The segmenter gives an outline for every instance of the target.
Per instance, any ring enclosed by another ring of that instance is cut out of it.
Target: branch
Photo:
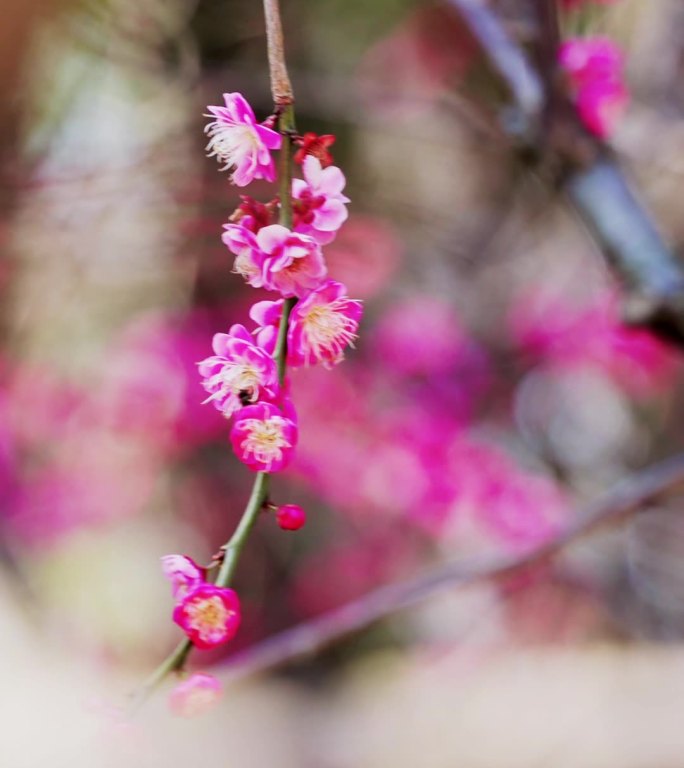
[[[664,242],[654,223],[619,167],[610,158],[602,157],[586,169],[579,168],[570,173],[563,184],[567,196],[628,290],[624,317],[632,324],[648,327],[662,337],[681,346],[684,345],[684,270]]]
[[[520,569],[552,557],[564,548],[605,525],[614,524],[662,496],[684,488],[684,453],[629,477],[583,511],[577,521],[555,539],[520,555],[489,558],[460,559],[442,564],[412,580],[379,588],[358,600],[267,639],[249,649],[236,654],[218,668],[223,670],[231,681],[243,678],[315,653],[337,640],[418,603],[444,589],[463,588],[479,582],[503,578]]]
[[[285,61],[283,34],[278,0],[264,0],[264,8],[266,27],[269,67],[273,100],[276,106],[288,106],[294,102],[293,92]]]
[[[283,39],[278,0],[264,0],[269,65],[274,103],[279,114],[278,127],[283,137],[279,160],[279,175],[280,223],[290,229],[292,225],[292,136],[295,128],[292,88],[288,77],[284,56]],[[268,498],[270,479],[269,473],[258,471],[253,484],[251,494],[237,527],[228,542],[221,547],[223,558],[215,582],[216,586],[226,588],[231,582],[241,554],[262,509]],[[131,711],[137,710],[169,674],[183,669],[194,647],[191,641],[185,637],[151,674],[132,698]],[[280,387],[284,386],[286,368],[287,346],[286,341],[290,313],[297,299],[289,299],[284,302],[274,357],[276,362]]]
[[[448,4],[456,10],[480,47],[490,65],[506,85],[518,112],[514,120],[509,120],[507,127],[510,133],[529,142],[536,140],[539,134],[539,124],[545,101],[542,80],[529,62],[525,54],[519,46],[511,40],[499,19],[488,7],[478,0],[447,0]]]
[[[624,314],[628,323],[646,328],[667,341],[684,348],[684,269],[660,233],[646,207],[637,197],[619,164],[602,142],[584,128],[561,80],[554,76],[559,37],[557,11],[554,0],[534,0],[539,32],[536,48],[536,68],[531,64],[522,48],[508,36],[500,20],[481,0],[444,0],[457,11],[479,45],[488,62],[509,91],[516,113],[514,120],[504,120],[504,126],[524,162],[535,164],[548,183],[563,190],[627,290]],[[541,122],[545,118],[546,133],[542,133]]]

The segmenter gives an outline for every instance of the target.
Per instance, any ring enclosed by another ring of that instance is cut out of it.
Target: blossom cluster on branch
[[[246,195],[223,229],[222,241],[234,257],[233,270],[251,286],[278,294],[275,300],[256,301],[249,313],[253,328],[236,323],[225,333],[215,333],[212,343],[213,354],[197,364],[207,402],[233,423],[229,438],[237,458],[254,472],[268,474],[279,472],[291,462],[298,440],[298,421],[285,368],[317,365],[330,368],[343,360],[346,348],[354,345],[362,312],[362,302],[348,298],[346,286],[329,278],[322,247],[331,242],[346,219],[349,200],[344,194],[345,178],[341,170],[333,165],[329,149],[335,138],[308,133],[301,137],[275,132],[276,116],[258,124],[251,107],[239,92],[224,94],[225,106],[208,106],[209,116],[214,118],[206,128],[209,155],[217,158],[237,186],[245,186],[257,178],[272,182],[277,178],[271,150],[281,149],[283,141],[291,141],[299,147],[294,159],[301,165],[303,178],[280,180],[280,196],[264,204]],[[240,624],[240,604],[237,594],[226,586],[229,580],[221,570],[214,583],[207,579],[207,571],[182,554],[163,557],[163,569],[172,586],[175,603],[173,618],[198,650],[215,647],[233,638]],[[305,524],[305,510],[295,504],[275,505],[263,497],[260,508],[275,511],[276,521],[283,530],[297,530]],[[183,683],[190,693],[215,693],[203,677],[195,684]],[[221,550],[225,559],[230,543]]]

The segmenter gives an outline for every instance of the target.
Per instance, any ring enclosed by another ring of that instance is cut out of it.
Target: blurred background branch
[[[415,605],[443,590],[468,587],[480,582],[504,579],[521,570],[552,557],[582,538],[607,525],[613,525],[684,488],[684,453],[627,477],[576,516],[576,520],[571,527],[553,539],[519,555],[491,558],[459,559],[436,566],[428,572],[406,582],[382,587],[349,604],[258,643],[252,647],[232,656],[221,667],[231,681],[262,672],[315,654],[349,634],[362,630],[374,623]]]
[[[536,53],[537,69],[531,64],[523,48],[510,37],[495,12],[480,0],[447,0],[470,30],[492,68],[507,87],[514,104],[501,112],[500,119],[521,158],[552,187],[563,190],[626,289],[624,317],[631,324],[647,328],[671,343],[684,347],[684,267],[664,240],[644,204],[633,190],[617,157],[583,127],[564,89],[557,64],[560,39],[557,4],[548,0],[534,0],[537,28],[533,47]]]

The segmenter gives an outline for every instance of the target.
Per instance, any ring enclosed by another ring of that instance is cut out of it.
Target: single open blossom
[[[624,80],[624,59],[622,51],[616,43],[609,38],[603,37],[591,37],[589,38],[575,38],[564,42],[559,51],[559,63],[567,74],[571,93],[576,103],[580,117],[590,131],[604,139],[611,134],[629,102],[629,93]]]
[[[277,224],[262,228],[256,235],[256,240],[259,251],[254,257],[254,261],[261,264],[262,273],[261,278],[263,286],[267,289],[280,292],[283,297],[301,297],[310,290],[319,286],[326,276],[327,270],[319,244],[311,237],[291,231],[283,226]]]
[[[278,388],[278,377],[275,361],[265,350],[254,344],[253,337],[242,325],[233,325],[228,334],[219,333],[214,336],[212,344],[215,355],[208,358],[198,364],[200,374],[203,378],[202,385],[210,394],[205,402],[212,402],[225,416],[229,417],[243,406],[257,401],[265,394],[273,397]]]
[[[306,514],[304,510],[301,506],[293,504],[288,504],[277,507],[276,514],[276,519],[280,529],[293,531],[298,530],[303,527],[306,521]]]
[[[186,594],[177,605],[173,613],[173,619],[183,630],[196,647],[200,649],[207,649],[215,647],[229,640],[236,634],[241,618],[239,601],[236,593],[231,589],[218,587],[209,583],[203,583]]]
[[[207,148],[210,156],[216,156],[219,161],[224,163],[222,170],[233,169],[232,179],[237,186],[246,186],[255,179],[264,179],[271,182],[275,181],[275,169],[270,150],[280,149],[282,138],[279,133],[264,125],[257,123],[252,108],[240,93],[225,93],[224,95],[225,106],[207,106],[211,116],[217,118],[206,126],[205,131],[209,137]]]
[[[220,698],[222,693],[221,683],[214,677],[205,673],[194,673],[188,679],[184,680],[174,687],[169,696],[169,706],[174,715],[185,717],[193,717],[204,713],[212,708]]]
[[[261,402],[242,409],[237,416],[230,434],[230,438],[237,457],[253,471],[278,472],[288,464],[294,452],[298,435],[294,412],[292,408],[282,410],[273,404]]]
[[[288,363],[293,366],[310,365],[321,363],[328,368],[343,360],[345,347],[352,346],[356,338],[360,319],[363,311],[361,301],[348,299],[346,288],[343,284],[332,280],[328,280],[296,304],[290,316],[288,335]]]
[[[329,147],[335,142],[336,138],[334,135],[318,135],[312,132],[307,132],[298,140],[299,148],[296,152],[293,159],[295,163],[302,164],[305,158],[310,155],[316,157],[324,168],[333,164],[333,159],[329,151]]]
[[[205,570],[199,566],[189,557],[182,555],[173,554],[162,557],[162,567],[164,574],[171,582],[173,597],[177,600],[181,599],[188,593],[203,583],[205,576]]]
[[[328,244],[334,239],[337,232],[349,215],[345,204],[351,201],[342,194],[346,181],[342,171],[335,166],[323,167],[321,161],[313,155],[307,155],[302,164],[305,180],[293,179],[292,186],[295,231],[309,235],[322,245]]]

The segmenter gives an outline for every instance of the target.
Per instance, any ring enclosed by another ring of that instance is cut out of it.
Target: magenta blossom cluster
[[[265,205],[243,195],[241,204],[224,228],[222,240],[234,257],[233,272],[242,276],[248,285],[278,294],[277,300],[256,302],[249,314],[255,326],[251,331],[241,324],[213,336],[213,355],[197,364],[207,398],[225,417],[234,419],[230,439],[236,456],[252,470],[271,473],[283,470],[291,460],[298,440],[297,413],[277,374],[276,347],[285,300],[294,301],[286,330],[287,362],[290,367],[320,365],[328,368],[342,361],[345,349],[355,342],[362,311],[361,301],[349,299],[345,285],[330,279],[321,247],[331,242],[346,219],[348,198],[343,194],[346,180],[341,170],[332,164],[328,151],[332,137],[310,137],[299,144],[303,178],[292,181],[292,229],[272,221],[281,203],[276,199]],[[270,149],[280,147],[280,136],[275,141],[272,129],[256,124],[253,112],[241,94],[225,94],[226,108],[209,107],[216,120],[206,128],[211,138],[209,149],[233,168],[233,181],[241,186],[255,178],[273,179]]]
[[[559,63],[566,74],[571,95],[575,101],[580,119],[590,131],[601,138],[605,138],[611,135],[629,102],[629,93],[624,78],[624,58],[621,50],[617,44],[608,37],[570,38],[561,45],[559,52]]]
[[[210,649],[229,641],[236,633],[241,619],[240,604],[236,593],[231,589],[219,587],[205,580],[205,570],[196,564],[191,558],[181,555],[167,555],[162,558],[162,566],[164,573],[171,583],[173,596],[176,602],[172,618],[183,630],[196,647],[200,649]]]
[[[345,285],[330,279],[321,246],[330,243],[347,217],[344,174],[334,165],[328,149],[335,137],[308,135],[295,141],[304,179],[294,179],[288,192],[292,203],[292,228],[273,222],[282,200],[260,203],[246,195],[225,226],[222,240],[234,256],[233,270],[252,286],[277,293],[277,300],[256,302],[249,313],[254,329],[237,324],[213,336],[211,355],[197,364],[208,402],[232,421],[230,441],[237,458],[255,472],[274,473],[282,470],[291,462],[298,439],[297,416],[282,365],[330,367],[342,361],[345,349],[355,342],[362,311],[361,301],[349,299]],[[163,569],[172,586],[175,603],[173,618],[197,648],[212,648],[234,637],[240,622],[240,604],[235,591],[207,581],[205,571],[185,555],[169,555],[163,558]],[[255,179],[275,181],[275,166],[270,151],[281,147],[282,137],[272,129],[273,117],[258,125],[252,108],[239,93],[224,94],[225,107],[207,107],[214,119],[206,128],[209,154],[221,160],[237,186],[245,186]],[[206,676],[195,676],[178,687],[171,704],[179,713],[192,712],[215,699],[218,692],[215,682]],[[276,521],[283,530],[296,531],[305,524],[306,514],[299,505],[288,504],[277,507],[266,500],[262,508],[275,510]],[[287,300],[287,327],[280,330]],[[278,338],[286,344],[287,356],[278,345]]]

